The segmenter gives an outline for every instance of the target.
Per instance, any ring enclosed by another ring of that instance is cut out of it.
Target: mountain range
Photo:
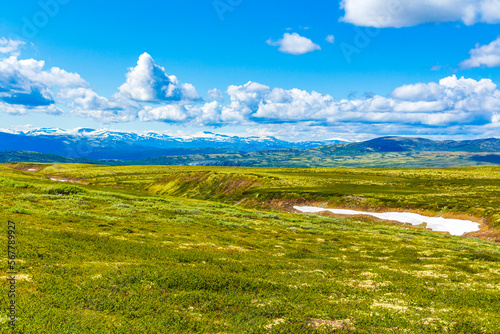
[[[60,155],[71,158],[132,160],[136,159],[143,159],[161,156],[200,154],[239,154],[272,149],[297,148],[304,149],[339,143],[341,140],[334,140],[299,142],[290,142],[270,137],[246,137],[230,136],[205,132],[199,135],[190,137],[174,137],[154,132],[142,133],[127,132],[81,128],[67,131],[62,129],[52,128],[42,128],[25,132],[20,131],[8,133],[0,131],[0,151],[32,151],[43,153]]]
[[[316,141],[295,143],[277,139],[273,137],[246,137],[228,136],[205,132],[195,137],[174,137],[153,132],[141,134],[136,133],[82,128],[68,131],[57,129],[39,129],[26,132],[0,133],[0,162],[67,162],[96,163],[112,165],[183,165],[216,166],[295,167],[438,167],[496,165],[500,164],[500,139],[493,138],[458,141],[449,140],[437,141],[423,138],[403,137],[383,137],[361,142],[348,143],[337,140]]]

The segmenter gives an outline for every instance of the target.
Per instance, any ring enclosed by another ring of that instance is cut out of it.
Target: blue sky
[[[264,1],[258,0],[108,1],[42,0],[38,1],[3,1],[0,5],[0,58],[4,64],[0,68],[0,128],[54,127],[71,128],[82,126],[143,131],[152,130],[170,133],[193,133],[201,131],[247,135],[273,135],[286,140],[322,139],[338,137],[354,140],[386,135],[414,135],[441,138],[472,138],[497,135],[500,129],[500,94],[496,86],[500,81],[500,29],[500,0],[422,1],[398,0]]]

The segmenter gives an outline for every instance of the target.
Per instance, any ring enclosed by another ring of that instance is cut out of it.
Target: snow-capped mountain
[[[206,132],[191,136],[175,137],[156,132],[146,132],[142,133],[101,129],[80,128],[69,130],[57,128],[40,128],[24,132],[18,131],[0,132],[0,151],[32,151],[62,155],[67,157],[76,158],[105,159],[130,159],[145,158],[166,155],[205,154],[214,153],[244,153],[271,149],[294,148],[310,148],[338,143],[342,141],[336,140],[301,142],[295,143],[282,140],[272,137],[245,137],[231,136]]]

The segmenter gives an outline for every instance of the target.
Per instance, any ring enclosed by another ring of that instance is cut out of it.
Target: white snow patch
[[[344,215],[369,215],[384,220],[397,221],[403,223],[409,223],[413,225],[419,225],[425,222],[428,228],[434,231],[444,232],[448,232],[452,235],[460,236],[466,233],[480,230],[479,223],[467,220],[450,219],[439,217],[430,217],[408,212],[389,212],[379,213],[350,210],[340,209],[328,209],[316,207],[298,206],[294,206],[294,209],[306,213],[315,213],[324,211],[328,211],[335,214]]]
[[[55,181],[64,182],[68,182],[68,180],[62,180],[54,178],[50,178],[50,180]]]
[[[49,179],[53,181],[64,182],[77,183],[77,181],[69,180],[65,179],[61,179],[51,178]]]

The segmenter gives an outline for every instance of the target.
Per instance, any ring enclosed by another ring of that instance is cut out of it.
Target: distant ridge
[[[218,166],[277,167],[375,167],[386,168],[417,167],[421,168],[434,167],[477,166],[500,165],[500,139],[493,138],[459,141],[437,141],[421,138],[397,137],[382,137],[362,142],[335,144],[305,149],[295,148],[267,149],[247,153],[230,147],[215,147],[156,149],[125,142],[117,142],[113,147],[96,148],[89,155],[97,158],[76,158],[53,154],[28,151],[8,151],[0,152],[0,162],[79,162],[114,165],[173,165]],[[60,138],[42,136],[34,143],[42,147],[49,141]],[[30,142],[23,142],[27,137],[20,136],[10,140],[22,139],[18,145],[29,146]],[[122,154],[128,158],[116,158]],[[96,146],[100,141],[94,138]],[[82,144],[77,141],[76,147]]]
[[[365,153],[372,153],[376,152],[380,153],[389,152],[415,152],[419,151],[426,152],[475,152],[479,153],[492,152],[500,152],[500,139],[493,138],[458,141],[447,140],[445,141],[435,141],[423,138],[401,137],[391,136],[389,137],[382,137],[362,142],[332,145],[323,147],[318,149],[326,152]]]
[[[21,162],[46,163],[85,163],[96,164],[101,162],[95,160],[78,158],[79,159],[68,158],[63,156],[52,154],[43,153],[27,151],[0,151],[0,163]]]
[[[174,137],[155,132],[141,133],[88,129],[90,128],[79,128],[72,130],[66,130],[55,128],[43,128],[25,132],[0,132],[0,151],[34,151],[42,153],[55,154],[71,158],[106,159],[115,159],[124,160],[143,159],[167,155],[212,154],[221,154],[246,153],[269,149],[276,149],[299,148],[304,149],[339,143],[339,140],[312,141],[295,143],[282,140],[272,137],[246,137],[230,136],[204,132],[192,137]]]

